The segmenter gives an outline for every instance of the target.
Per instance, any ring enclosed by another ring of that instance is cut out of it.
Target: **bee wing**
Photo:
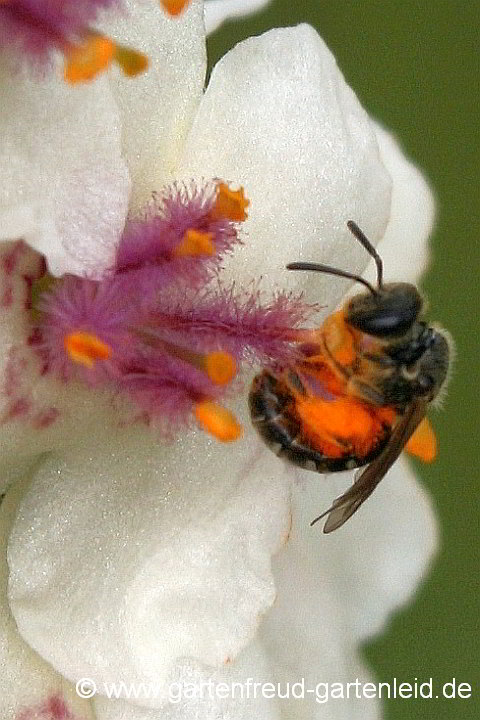
[[[362,471],[352,486],[342,495],[333,502],[332,506],[313,521],[311,525],[328,515],[324,528],[324,533],[329,533],[341,527],[359,508],[372,493],[399,456],[408,440],[424,417],[428,403],[426,400],[419,400],[410,405],[396,426],[388,443],[383,452]]]

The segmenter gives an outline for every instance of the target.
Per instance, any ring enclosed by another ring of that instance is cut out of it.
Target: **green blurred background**
[[[439,685],[455,679],[472,684],[472,699],[392,700],[384,702],[386,720],[449,718],[476,719],[480,717],[478,683],[480,618],[478,570],[479,519],[477,495],[480,490],[479,401],[477,328],[479,316],[479,166],[480,65],[479,61],[480,5],[474,0],[333,0],[274,0],[267,9],[254,17],[225,25],[209,39],[209,59],[212,66],[235,42],[273,27],[308,22],[318,30],[336,57],[339,66],[366,109],[398,137],[407,155],[425,172],[435,192],[438,206],[437,223],[432,239],[433,261],[422,286],[430,301],[429,317],[447,327],[454,337],[458,353],[444,411],[433,416],[439,442],[439,459],[431,467],[418,464],[416,469],[431,493],[437,509],[442,541],[441,551],[430,574],[413,603],[394,617],[386,633],[365,647],[365,656],[379,679],[386,682],[397,676],[400,682],[432,677]]]

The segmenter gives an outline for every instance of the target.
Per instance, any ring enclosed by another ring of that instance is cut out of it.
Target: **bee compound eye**
[[[399,337],[408,332],[416,320],[422,307],[422,300],[416,288],[412,285],[404,283],[385,284],[381,290],[374,295],[362,293],[355,296],[349,301],[346,310],[346,319],[348,323],[357,329],[367,334],[377,337]]]

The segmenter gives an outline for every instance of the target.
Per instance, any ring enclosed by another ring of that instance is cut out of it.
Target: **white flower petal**
[[[291,568],[298,565],[295,553],[310,558],[309,584],[302,593],[313,612],[323,615],[323,602],[330,613],[332,604],[336,607],[338,625],[342,627],[345,639],[356,638],[360,641],[380,631],[391,612],[409,600],[418,583],[427,570],[437,545],[436,523],[430,500],[416,479],[406,459],[402,456],[394,465],[373,495],[341,529],[326,537],[321,531],[321,525],[309,527],[311,520],[330,506],[334,498],[340,495],[353,480],[353,472],[322,476],[300,470],[301,484],[295,495],[296,512],[291,539],[285,551],[279,555],[284,579],[276,575],[280,597],[298,582],[291,574]]]
[[[376,700],[354,697],[354,690],[343,700],[329,698],[331,683],[343,683],[346,695],[347,683],[371,681],[371,677],[357,657],[354,648],[338,644],[310,642],[311,638],[307,628],[300,628],[296,614],[292,628],[283,641],[285,630],[292,619],[290,611],[283,616],[275,610],[277,622],[273,639],[268,628],[260,633],[265,643],[253,642],[231,665],[210,671],[179,666],[177,676],[172,676],[172,701],[155,710],[143,708],[130,702],[109,700],[98,696],[95,700],[96,720],[222,720],[281,720],[286,717],[302,720],[325,717],[335,720],[377,720],[380,716],[380,703]],[[178,696],[178,682],[182,684],[185,694],[195,684],[198,695],[190,698]],[[319,625],[328,628],[329,617],[324,617]],[[305,617],[306,623],[311,628],[312,617]],[[266,646],[273,657],[267,657]]]
[[[162,9],[158,0],[126,0],[126,14],[118,14],[110,21],[104,23],[103,29],[118,41],[146,53],[150,63],[147,72],[132,79],[126,78],[118,72],[110,74],[110,82],[121,114],[122,146],[132,179],[132,202],[135,208],[148,200],[152,191],[160,189],[166,178],[170,178],[170,174],[186,135],[190,128],[193,116],[202,95],[206,69],[206,53],[202,1],[192,0],[180,17],[171,18]]]
[[[377,248],[384,262],[384,276],[386,281],[399,281],[417,283],[422,273],[426,271],[430,255],[428,241],[433,229],[435,212],[435,204],[433,195],[424,176],[405,156],[395,138],[380,125],[376,129],[382,160],[392,177],[393,183],[391,214],[385,233]],[[372,262],[364,276],[374,282],[376,278],[376,265]]]
[[[204,9],[205,13],[205,24],[207,35],[211,34],[221,26],[226,20],[238,18],[260,11],[269,4],[270,0],[206,0]]]
[[[203,433],[192,434],[164,449],[145,432],[131,430],[114,438],[99,437],[81,450],[47,458],[23,503],[10,542],[10,603],[21,634],[53,666],[72,681],[86,675],[98,682],[121,678],[128,681],[163,680],[178,658],[192,658],[209,665],[218,665],[236,656],[255,634],[260,618],[273,603],[275,594],[269,561],[288,529],[288,484],[269,454],[248,450],[247,440],[226,447],[207,440]]]
[[[0,666],[2,670],[0,674],[0,717],[4,720],[18,720],[20,710],[36,705],[59,692],[69,704],[73,711],[78,711],[79,715],[86,720],[93,718],[89,703],[80,699],[76,694],[73,686],[58,674],[26,644],[18,632],[7,602],[7,574],[6,549],[8,536],[16,514],[18,504],[25,489],[27,483],[19,483],[3,500],[0,509]]]
[[[369,258],[346,228],[347,219],[355,219],[376,243],[383,234],[390,216],[391,179],[381,160],[374,129],[351,89],[346,84],[329,50],[311,27],[303,25],[295,28],[278,29],[240,43],[216,65],[195,120],[178,173],[184,177],[219,177],[244,185],[251,202],[246,229],[248,240],[226,263],[226,276],[241,282],[251,277],[253,268],[265,275],[265,284],[298,287],[300,273],[285,273],[286,262],[301,259],[338,265],[339,259],[348,257],[350,271],[363,271]],[[346,292],[345,280],[317,276],[310,280],[313,286],[312,299],[336,303]]]
[[[175,665],[169,677],[170,699],[159,708],[148,709],[123,700],[114,701],[98,695],[95,701],[96,720],[210,720],[214,719],[219,720],[280,720],[280,702],[262,697],[260,693],[254,696],[251,681],[262,682],[270,681],[272,674],[264,650],[259,643],[254,641],[245,649],[235,661],[217,668],[208,668],[192,663]],[[233,682],[237,684],[230,696],[226,695]],[[148,691],[156,689],[154,685],[148,686]]]
[[[58,276],[64,273],[89,274],[96,277],[113,262],[116,241],[125,221],[130,187],[127,169],[120,153],[119,117],[105,78],[86,86],[71,88],[54,77],[42,80],[20,73],[12,78],[7,74],[0,74],[0,93],[3,99],[0,114],[1,143],[0,150],[0,240],[15,240],[21,238],[46,256],[50,271]]]
[[[0,441],[2,450],[0,458],[0,493],[13,481],[22,477],[35,465],[40,455],[50,450],[89,443],[93,426],[114,427],[124,421],[132,410],[114,403],[109,392],[94,392],[83,384],[64,383],[44,371],[42,360],[29,341],[32,331],[31,316],[27,308],[31,283],[43,270],[43,263],[40,256],[22,243],[3,243],[0,247]]]
[[[176,683],[180,679],[201,685],[213,677],[214,682],[241,682],[246,689],[249,676],[256,682],[280,683],[284,694],[288,684],[298,683],[296,691],[309,690],[301,700],[293,697],[274,700],[266,705],[260,696],[253,705],[238,700],[234,703],[209,696],[164,705],[158,710],[141,710],[126,702],[111,703],[99,697],[95,704],[98,720],[180,720],[193,718],[244,719],[253,716],[280,719],[287,716],[302,720],[324,716],[328,709],[328,717],[352,720],[373,720],[380,717],[380,702],[370,698],[356,698],[354,690],[350,690],[351,696],[344,700],[327,700],[333,684],[343,683],[345,694],[349,683],[372,681],[357,655],[357,644],[373,632],[378,631],[389,613],[407,599],[424,571],[434,546],[435,531],[430,506],[403,460],[390,473],[391,487],[382,495],[382,488],[363,509],[369,513],[360,530],[356,516],[357,527],[341,539],[348,526],[338,534],[328,538],[309,526],[312,514],[332,497],[331,484],[339,486],[346,479],[322,478],[305,474],[295,494],[295,512],[289,542],[274,559],[274,573],[279,592],[276,602],[260,626],[256,643],[250,645],[228,666],[210,672],[189,666],[177,668],[167,681]],[[271,456],[271,462],[281,471],[282,463]],[[398,509],[392,519],[391,509]]]

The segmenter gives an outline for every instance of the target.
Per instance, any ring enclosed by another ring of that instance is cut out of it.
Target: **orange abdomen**
[[[355,457],[360,460],[371,455],[379,446],[383,446],[390,435],[396,416],[394,409],[369,405],[351,396],[339,396],[332,400],[327,400],[307,396],[297,398],[295,404],[295,413],[300,420],[303,439],[330,458],[339,458],[344,456]]]

